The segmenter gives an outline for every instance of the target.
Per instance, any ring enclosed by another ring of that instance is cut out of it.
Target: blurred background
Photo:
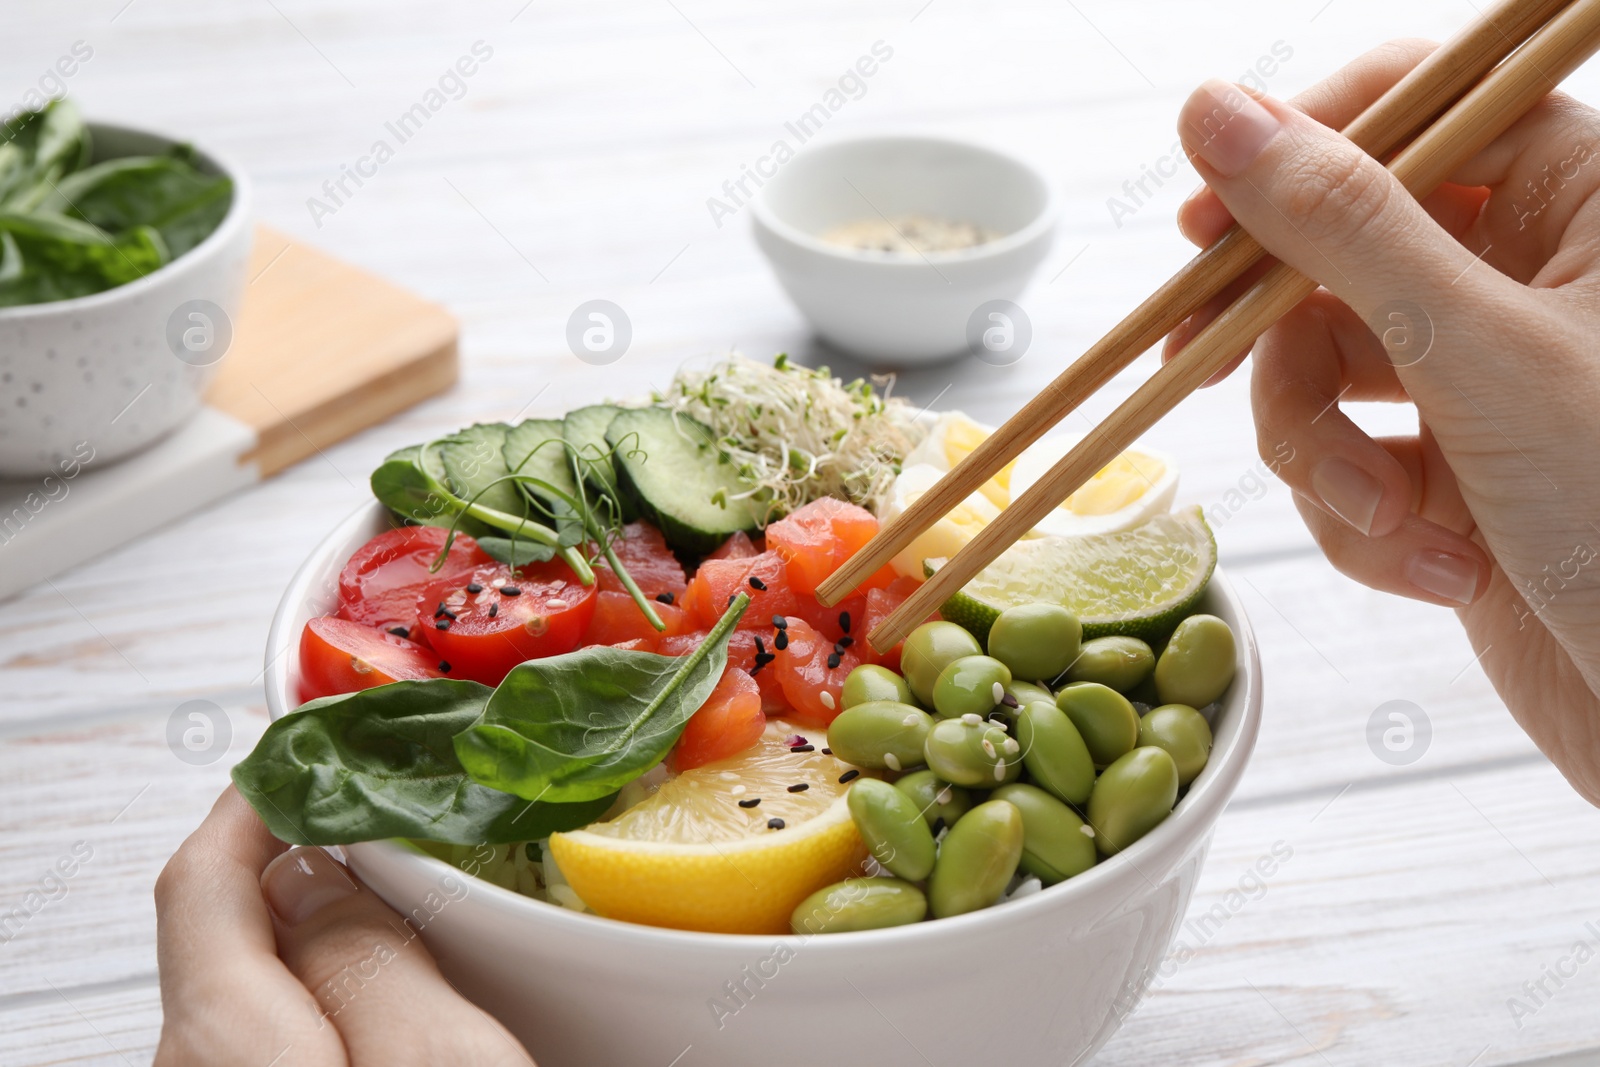
[[[0,1063],[147,1063],[159,1028],[150,884],[263,728],[260,652],[278,595],[299,562],[329,528],[367,500],[366,475],[389,449],[468,423],[563,409],[664,385],[681,360],[734,349],[762,359],[781,351],[850,376],[878,371],[816,342],[755,249],[748,212],[725,190],[832,89],[846,96],[818,137],[907,130],[979,139],[1036,163],[1060,197],[1056,245],[1020,302],[1034,325],[1031,348],[1006,368],[967,361],[900,374],[895,393],[998,423],[1192,254],[1171,219],[1197,180],[1176,145],[1175,113],[1191,87],[1214,74],[1287,98],[1388,37],[1446,38],[1478,12],[1461,0],[991,3],[951,0],[737,4],[716,0],[424,3],[365,0],[95,0],[0,6],[0,106],[65,91],[89,117],[159,129],[230,155],[253,179],[257,219],[445,306],[461,320],[461,380],[454,389],[215,505],[6,602],[0,627],[0,913],[35,892],[54,860],[85,840],[94,855],[72,882],[0,937]],[[1180,457],[1180,502],[1203,505],[1258,631],[1267,678],[1268,711],[1254,763],[1220,830],[1169,970],[1095,1063],[1480,1064],[1595,1061],[1600,963],[1545,979],[1580,939],[1599,947],[1597,821],[1505,714],[1450,613],[1366,591],[1330,570],[1257,453],[1244,373],[1186,403],[1147,439]],[[565,338],[573,309],[594,298],[617,303],[633,325],[629,352],[609,367],[576,359]],[[204,701],[222,739],[203,761],[176,757],[166,738],[177,708]],[[1148,355],[1073,418],[1085,430],[1155,367]],[[435,90],[445,101],[402,144],[387,126]],[[381,139],[394,150],[359,187],[344,177]],[[1371,739],[1397,710],[1413,728],[1400,752]],[[1372,429],[1406,429],[1410,414],[1373,408],[1356,416]],[[1567,83],[1578,97],[1600,103],[1600,66]],[[860,56],[877,54],[877,73],[840,85]],[[440,84],[462,55],[477,58],[476,73]],[[1280,859],[1270,879],[1250,876],[1263,855]],[[54,72],[67,55],[80,58],[70,78]]]

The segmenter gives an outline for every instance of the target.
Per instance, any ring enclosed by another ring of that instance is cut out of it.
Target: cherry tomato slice
[[[503,563],[490,565],[427,585],[415,605],[428,630],[430,644],[452,668],[451,675],[497,686],[512,668],[524,661],[566,653],[577,647],[596,610],[595,588],[582,586],[564,562],[553,560],[519,567],[515,572]]]
[[[457,535],[439,572],[430,573],[428,569],[445,545],[446,530],[432,526],[411,526],[388,530],[371,539],[350,557],[339,577],[339,617],[383,630],[405,629],[407,638],[427,643],[428,635],[418,628],[416,605],[418,594],[427,585],[493,562],[471,536]]]
[[[756,681],[740,668],[729,665],[705,702],[688,721],[672,752],[672,765],[679,772],[730,757],[756,744],[765,729],[766,719],[761,707],[761,697]]]
[[[784,647],[776,650],[776,658],[772,664],[790,708],[787,717],[800,724],[824,729],[841,710],[840,697],[844,680],[861,661],[853,647],[841,650],[799,617],[790,617],[784,632]]]
[[[361,690],[400,681],[442,677],[437,654],[424,646],[360,623],[336,617],[318,617],[310,620],[302,632],[299,648],[300,696],[302,701]]]

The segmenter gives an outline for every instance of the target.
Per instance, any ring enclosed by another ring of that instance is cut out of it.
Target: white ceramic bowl
[[[233,182],[232,204],[218,227],[203,242],[165,266],[128,284],[74,299],[0,309],[0,477],[31,477],[55,473],[57,465],[71,457],[101,465],[138,450],[173,430],[197,410],[229,342],[245,280],[252,238],[249,182],[240,169],[214,153],[197,149],[196,165],[206,172],[227,175]],[[162,152],[177,142],[164,136],[117,125],[90,123],[95,160]]]
[[[785,290],[823,339],[881,365],[906,365],[952,359],[973,351],[969,327],[975,320],[988,330],[992,301],[1015,302],[1052,244],[1055,222],[1054,198],[1043,175],[1020,160],[978,144],[932,137],[892,136],[836,141],[804,149],[765,185],[752,205],[753,234]],[[980,225],[1004,236],[972,248],[924,255],[863,253],[827,243],[819,235],[837,225],[881,217],[892,219],[915,215]],[[1026,350],[1028,324],[1012,322],[1022,338],[1006,350],[977,352],[995,363],[1012,363]]]
[[[400,842],[375,842],[346,847],[359,875],[398,911],[413,918],[445,973],[462,992],[505,1023],[527,1046],[541,1066],[860,1063],[883,1067],[940,1063],[1077,1064],[1110,1038],[1167,952],[1190,900],[1216,821],[1243,774],[1258,731],[1262,690],[1256,645],[1241,604],[1221,572],[1214,576],[1202,607],[1228,621],[1238,637],[1238,675],[1217,716],[1212,759],[1169,818],[1123,853],[1060,885],[981,912],[902,928],[807,938],[693,933],[618,922],[546,904],[462,875],[457,869]],[[388,523],[375,502],[342,522],[313,552],[289,585],[269,632],[265,684],[270,715],[277,719],[295,706],[298,637],[306,621],[336,606],[336,576],[349,555]]]

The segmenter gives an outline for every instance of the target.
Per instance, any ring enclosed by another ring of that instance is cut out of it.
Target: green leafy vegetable
[[[176,146],[166,155],[125,157],[90,164],[92,149],[90,133],[72,104],[57,100],[41,111],[24,113],[4,126],[5,142],[0,144],[0,307],[47,302],[87,295],[119,286],[148,274],[195,247],[218,227],[232,203],[233,191],[230,179],[200,171],[189,146]]]
[[[480,548],[494,559],[513,567],[520,567],[528,564],[548,561],[554,557],[556,549],[540,542],[528,540],[514,540],[510,538],[494,536],[481,536],[476,539]]]
[[[479,718],[493,690],[471,681],[434,679],[399,683],[312,701],[270,725],[252,753],[232,770],[233,780],[276,836],[289,843],[326,845],[402,837],[457,844],[501,843],[532,840],[594,822],[610,804],[612,797],[599,793],[580,803],[531,802],[473,781],[456,758],[451,738]]]
[[[554,657],[526,662],[513,669],[490,697],[481,717],[455,739],[456,754],[470,775],[479,783],[535,801],[577,802],[609,795],[663,760],[690,717],[706,700],[726,666],[728,638],[748,605],[749,595],[739,594],[700,646],[682,658],[597,646]]]

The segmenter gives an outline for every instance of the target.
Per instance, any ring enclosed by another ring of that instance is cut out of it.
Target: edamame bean
[[[1178,624],[1156,664],[1154,675],[1157,692],[1162,704],[1177,703],[1200,709],[1220,698],[1234,678],[1236,667],[1236,648],[1234,636],[1228,624],[1214,615],[1193,615]]]
[[[936,918],[945,918],[984,908],[997,902],[1017,869],[1023,851],[1024,831],[1022,816],[1018,808],[1008,802],[991,800],[975,807],[960,819],[944,838],[928,884],[928,900],[931,913]]]
[[[1069,682],[1095,682],[1126,694],[1150,676],[1156,664],[1155,655],[1147,643],[1135,637],[1114,635],[1096,638],[1084,642],[1077,658],[1067,671],[1066,677]]]
[[[944,781],[931,770],[921,770],[903,776],[893,783],[895,787],[907,795],[914,803],[931,830],[953,825],[971,806],[970,795],[967,790]]]
[[[927,899],[917,887],[898,878],[848,878],[815,892],[799,904],[791,916],[791,930],[798,935],[878,929],[919,922],[927,913]]]
[[[998,788],[992,795],[993,799],[1006,801],[1017,807],[1022,817],[1024,833],[1023,851],[1020,863],[1022,869],[1039,878],[1045,886],[1053,885],[1092,867],[1098,861],[1092,832],[1078,815],[1058,799],[1041,789],[1029,784],[1015,783]]]
[[[827,729],[828,746],[836,757],[859,767],[899,771],[923,765],[926,740],[935,720],[925,712],[911,705],[894,701],[880,700],[855,705],[840,712]]]
[[[873,858],[894,875],[913,881],[920,881],[928,876],[934,864],[936,848],[933,836],[916,805],[907,794],[878,779],[863,778],[854,782],[847,795],[847,803],[857,829]]]
[[[941,718],[955,718],[965,714],[985,716],[1000,703],[1012,678],[1012,673],[1002,662],[990,656],[965,656],[949,663],[939,675],[933,688],[933,708]]]
[[[901,664],[902,673],[916,699],[926,706],[932,706],[934,686],[940,674],[948,664],[961,657],[984,654],[975,636],[960,626],[947,620],[921,624],[907,636],[902,649]]]
[[[1030,604],[1009,608],[1001,612],[993,624],[987,639],[989,654],[1004,663],[1014,675],[1025,679],[1050,680],[1061,674],[1078,657],[1082,633],[1081,624],[1074,614],[1063,606],[1050,604]]]
[[[1099,683],[1081,682],[1070,684],[1057,693],[1056,703],[1077,728],[1097,767],[1107,766],[1137,744],[1139,718],[1131,703],[1117,691]]]
[[[1018,715],[1017,734],[1025,766],[1034,782],[1060,799],[1080,806],[1088,800],[1095,781],[1094,761],[1082,736],[1069,717],[1053,703],[1037,701],[1024,706]]]
[[[1176,801],[1179,784],[1176,764],[1166,750],[1156,747],[1136,747],[1105,768],[1097,781],[1087,804],[1088,821],[1095,831],[1095,844],[1101,854],[1109,856],[1133,844],[1167,817]]]
[[[1181,704],[1167,704],[1152,709],[1141,718],[1139,729],[1139,745],[1160,747],[1172,756],[1178,771],[1180,786],[1189,784],[1207,764],[1212,743],[1211,729],[1205,718],[1192,707]]]
[[[892,701],[914,705],[914,696],[903,678],[892,670],[876,664],[863,664],[853,669],[843,684],[840,697],[840,706],[845,709],[871,701]]]
[[[976,788],[991,789],[1019,777],[1023,766],[1020,744],[1001,727],[974,716],[937,720],[928,734],[924,750],[926,764],[941,778],[953,784]]]
[[[1035,701],[1054,702],[1056,695],[1045,686],[1034,682],[1017,680],[1014,678],[1011,684],[1006,687],[1007,691],[1017,702],[1019,707]]]

